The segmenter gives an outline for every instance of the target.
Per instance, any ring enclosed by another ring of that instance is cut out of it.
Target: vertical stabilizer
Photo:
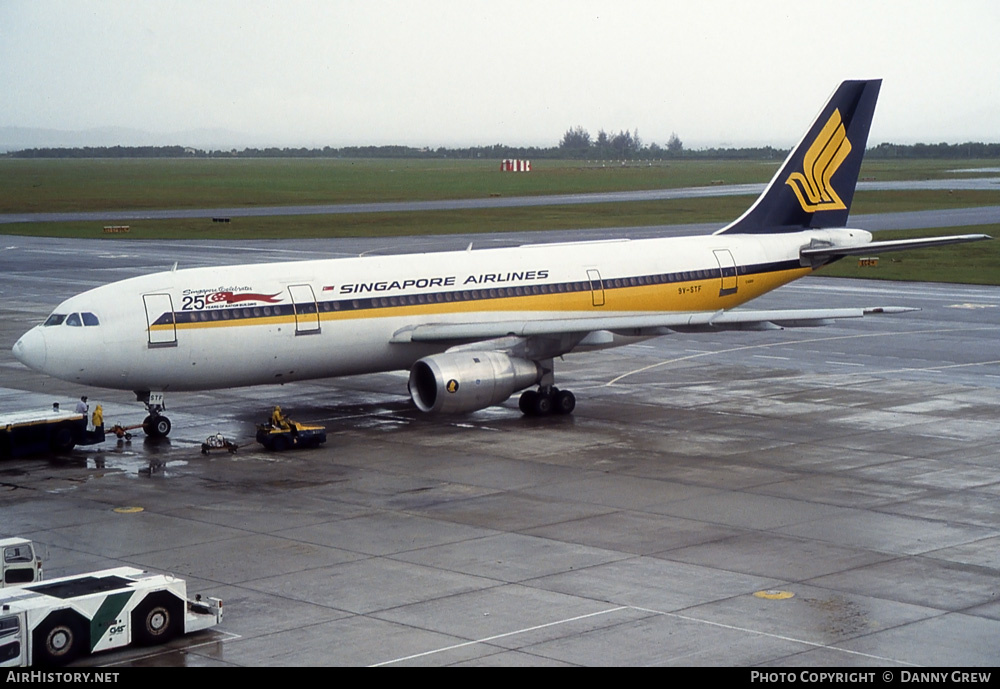
[[[881,80],[845,81],[836,90],[804,137],[794,149],[762,194],[743,216],[717,233],[746,234],[793,232],[809,228],[844,227],[847,221],[865,150]]]

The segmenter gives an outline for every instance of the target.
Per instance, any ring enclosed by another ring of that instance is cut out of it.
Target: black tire
[[[163,643],[174,637],[179,633],[182,622],[181,615],[182,609],[176,597],[164,592],[149,595],[131,614],[132,632],[133,641],[139,645],[146,646]]]
[[[169,433],[172,427],[170,420],[166,416],[160,415],[151,415],[146,417],[143,423],[143,428],[148,437],[155,438],[159,438],[166,437]]]
[[[33,664],[45,666],[60,666],[68,664],[78,656],[87,643],[84,637],[85,627],[78,615],[72,612],[62,611],[51,614],[33,633]]]
[[[576,405],[576,399],[572,392],[565,390],[560,390],[554,397],[553,411],[558,414],[563,415],[571,414],[574,410]]]
[[[56,453],[68,453],[75,447],[75,437],[74,430],[71,424],[64,423],[57,426],[50,437],[50,446],[52,451]]]
[[[283,452],[289,449],[291,445],[289,441],[286,437],[282,436],[278,436],[273,439],[270,449],[276,452]]]
[[[553,409],[553,398],[551,394],[538,393],[534,403],[533,410],[534,416],[545,416],[550,414]]]
[[[539,394],[533,390],[527,390],[521,394],[518,404],[520,410],[525,416],[530,416],[534,415],[535,400]]]

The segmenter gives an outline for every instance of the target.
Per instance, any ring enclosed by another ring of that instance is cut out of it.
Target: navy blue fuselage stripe
[[[673,273],[601,279],[598,284],[588,279],[578,281],[546,284],[536,284],[513,287],[495,287],[402,295],[300,302],[282,305],[248,306],[217,309],[169,312],[162,314],[152,325],[164,325],[225,320],[243,320],[278,316],[307,315],[322,312],[351,311],[533,296],[541,295],[589,292],[595,289],[611,290],[654,285],[663,285],[744,275],[757,275],[799,269],[805,267],[796,259],[786,261],[737,266],[735,273],[731,266],[723,271],[718,267]]]

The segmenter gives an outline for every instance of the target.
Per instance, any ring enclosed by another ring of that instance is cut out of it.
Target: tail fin
[[[846,224],[864,154],[881,80],[844,81],[836,90],[804,137],[794,149],[758,199],[741,217],[717,233],[746,234],[793,232],[808,228],[842,227]]]

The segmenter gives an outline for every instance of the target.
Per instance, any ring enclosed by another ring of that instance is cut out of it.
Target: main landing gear
[[[560,390],[554,386],[554,358],[536,359],[541,372],[539,380],[539,386],[537,390],[524,390],[519,399],[519,408],[525,416],[538,417],[547,416],[551,414],[564,415],[572,414],[577,403],[574,394],[567,390]]]
[[[567,390],[560,390],[552,385],[547,386],[540,386],[538,390],[527,390],[520,395],[519,402],[519,408],[524,415],[538,417],[552,414],[567,415],[575,411],[576,401],[574,394]]]
[[[144,403],[149,413],[142,425],[144,431],[149,438],[162,438],[168,435],[172,427],[170,420],[162,413],[165,408],[163,393],[136,391],[137,400]]]

